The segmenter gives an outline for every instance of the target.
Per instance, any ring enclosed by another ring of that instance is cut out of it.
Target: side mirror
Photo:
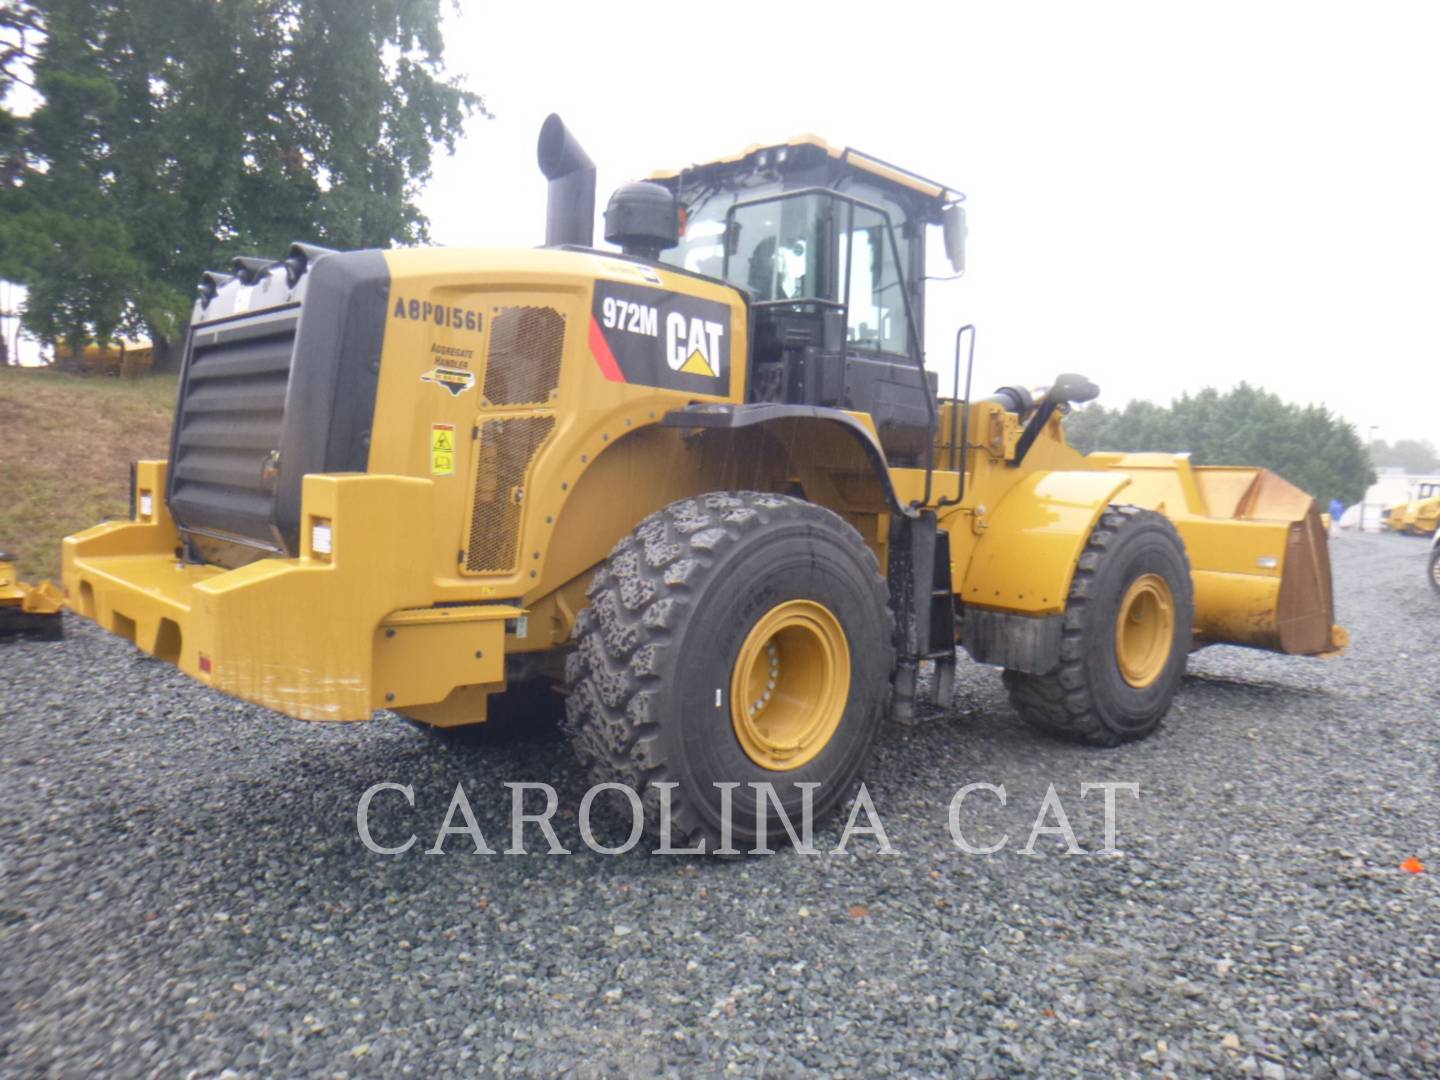
[[[1065,373],[1058,376],[1055,382],[1046,394],[1045,400],[1060,403],[1080,404],[1095,400],[1100,395],[1100,388],[1083,375]]]
[[[956,275],[964,274],[965,269],[965,245],[967,232],[966,215],[963,203],[957,202],[946,207],[942,214],[942,226],[946,255]]]

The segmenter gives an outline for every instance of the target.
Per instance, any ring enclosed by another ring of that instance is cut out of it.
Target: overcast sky
[[[620,182],[805,131],[872,153],[966,192],[970,229],[968,274],[958,282],[930,284],[928,355],[948,392],[952,333],[964,321],[978,324],[977,387],[1046,383],[1062,369],[1091,375],[1109,405],[1250,380],[1295,401],[1322,402],[1378,438],[1440,438],[1434,412],[1440,361],[1440,4],[1213,3],[895,4],[468,4],[448,23],[447,58],[497,115],[472,122],[454,159],[442,160],[422,201],[437,241],[452,245],[533,245],[543,240],[544,188],[533,147],[545,114],[559,111],[599,166],[599,207]]]
[[[966,192],[970,229],[967,277],[929,286],[928,357],[948,393],[953,333],[964,321],[979,324],[976,387],[1047,383],[1060,370],[1089,374],[1110,406],[1251,380],[1295,401],[1323,403],[1359,426],[1362,437],[1440,439],[1434,408],[1440,370],[1440,3],[959,3],[495,4],[464,0],[447,23],[447,62],[487,99],[495,119],[472,121],[453,158],[440,158],[422,201],[437,243],[521,247],[542,242],[545,193],[533,146],[544,116],[559,111],[599,166],[598,209],[621,182],[806,131],[872,153]]]

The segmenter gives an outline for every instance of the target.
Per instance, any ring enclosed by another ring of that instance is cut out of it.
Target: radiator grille
[[[561,314],[552,307],[517,306],[504,309],[494,318],[491,329],[483,395],[489,405],[526,405],[547,403],[558,382],[564,345],[565,321]]]
[[[265,465],[279,445],[297,322],[293,311],[197,335],[188,362],[178,414],[172,454],[170,504],[182,528],[222,534],[272,550],[279,544],[273,525],[275,491]]]
[[[536,452],[552,431],[555,421],[553,416],[492,418],[481,423],[475,473],[476,487],[466,560],[466,570],[473,573],[511,572],[515,569],[521,512],[519,493]]]

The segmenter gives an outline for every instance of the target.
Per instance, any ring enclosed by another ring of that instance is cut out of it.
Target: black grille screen
[[[191,326],[172,437],[167,501],[186,542],[186,556],[229,568],[299,550],[304,480],[307,475],[366,471],[389,301],[389,269],[382,251],[318,253],[296,283],[277,266],[257,285],[231,280],[196,312],[204,317]]]
[[[267,313],[226,326],[196,331],[178,405],[171,464],[170,503],[175,519],[209,560],[234,565],[283,549],[274,525],[276,467],[297,322],[294,309]],[[215,541],[230,541],[223,552]],[[254,547],[253,555],[242,551],[245,545]],[[231,550],[237,540],[242,550]]]

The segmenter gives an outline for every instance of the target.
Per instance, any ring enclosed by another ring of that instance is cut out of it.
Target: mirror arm
[[[1018,467],[1045,426],[1058,408],[1063,404],[1083,403],[1094,400],[1100,393],[1099,387],[1082,376],[1062,373],[1046,393],[1044,399],[1028,421],[1017,444],[1014,459],[1008,463],[1012,467]]]
[[[1016,445],[1015,456],[1008,464],[1012,467],[1019,467],[1033,444],[1060,404],[1060,402],[1047,396],[1046,400],[1038,407],[1023,431]]]

